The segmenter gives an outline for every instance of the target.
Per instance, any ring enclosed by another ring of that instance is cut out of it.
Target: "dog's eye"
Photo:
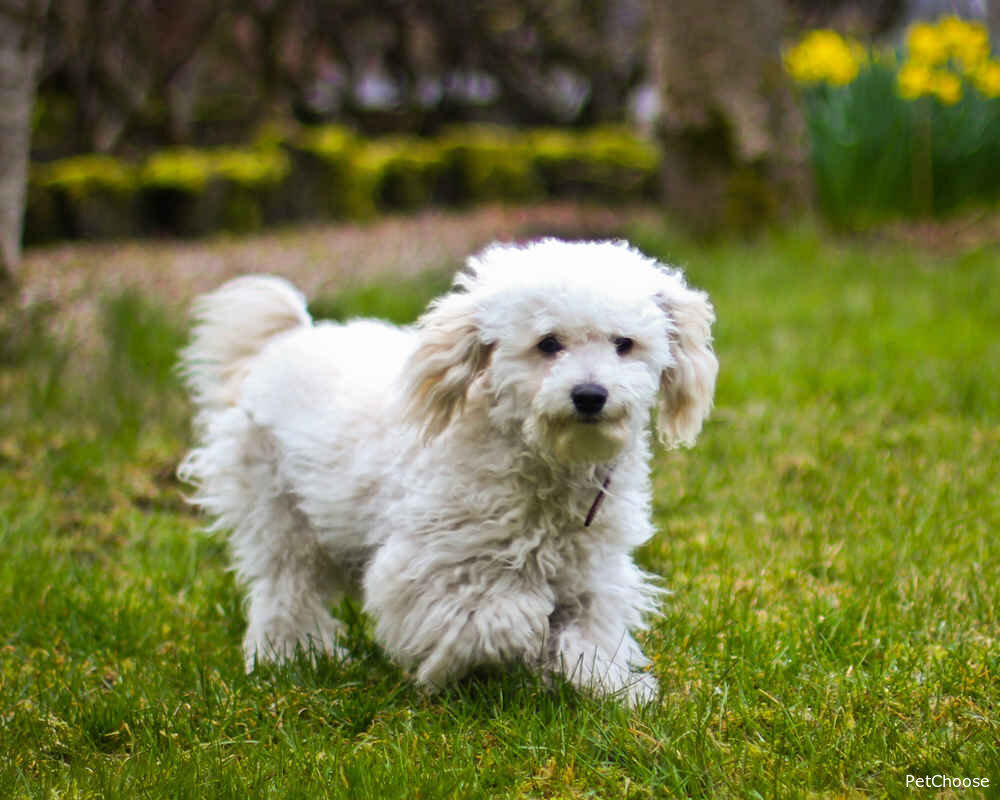
[[[623,337],[617,337],[614,341],[617,353],[620,355],[627,355],[633,348],[634,342],[631,338]]]
[[[563,346],[555,336],[549,335],[540,340],[537,345],[538,350],[545,354],[550,355],[554,354],[562,350]]]

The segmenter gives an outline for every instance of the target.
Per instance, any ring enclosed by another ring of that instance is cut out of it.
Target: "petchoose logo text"
[[[940,774],[929,776],[918,776],[906,774],[906,788],[932,788],[936,789],[951,788],[956,789],[985,788],[990,786],[990,778],[978,778],[954,777]]]

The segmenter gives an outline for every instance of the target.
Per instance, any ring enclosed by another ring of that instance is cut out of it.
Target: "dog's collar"
[[[589,527],[591,524],[604,499],[611,480],[611,473],[615,467],[610,467],[601,487],[587,513],[584,523],[584,527]]]

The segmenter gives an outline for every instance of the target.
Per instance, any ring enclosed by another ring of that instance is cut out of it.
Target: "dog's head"
[[[493,245],[474,257],[456,278],[454,290],[433,303],[419,322],[420,342],[407,366],[409,414],[431,436],[437,435],[461,415],[471,392],[483,398],[493,424],[521,435],[531,447],[561,463],[606,463],[641,433],[658,398],[657,430],[665,445],[692,444],[711,406],[718,363],[711,346],[712,307],[704,293],[687,287],[680,273],[651,260],[622,242],[572,243],[549,239],[522,246]]]

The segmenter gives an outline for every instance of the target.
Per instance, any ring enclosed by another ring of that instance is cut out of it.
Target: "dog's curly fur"
[[[184,459],[179,475],[197,487],[195,499],[229,534],[235,568],[248,593],[248,628],[243,646],[248,670],[260,659],[280,660],[305,647],[337,652],[342,625],[328,609],[347,593],[361,597],[383,648],[431,689],[480,665],[520,662],[563,674],[579,686],[639,703],[656,695],[656,683],[633,636],[655,606],[658,589],[633,562],[630,552],[652,535],[648,472],[650,411],[665,445],[692,444],[710,408],[718,364],[711,346],[712,308],[705,294],[687,287],[681,275],[619,242],[572,243],[549,239],[522,246],[494,245],[469,260],[450,293],[436,300],[413,328],[400,328],[372,320],[313,324],[301,294],[278,277],[240,277],[196,301],[193,341],[183,354],[183,370],[196,405],[199,446]]]

